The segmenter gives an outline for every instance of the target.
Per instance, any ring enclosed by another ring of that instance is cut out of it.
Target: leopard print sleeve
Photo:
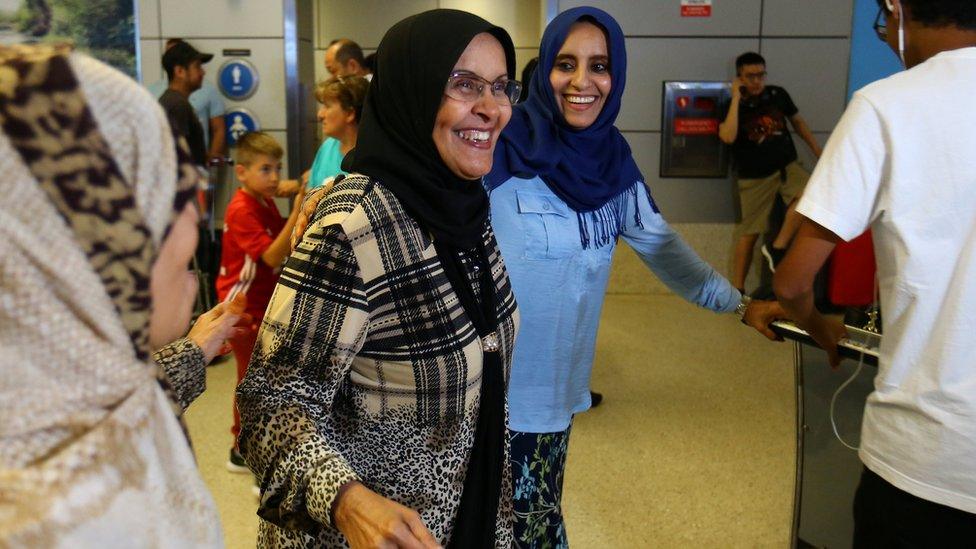
[[[314,534],[323,526],[332,526],[331,508],[341,486],[359,477],[343,456],[351,423],[347,390],[352,362],[366,338],[368,318],[366,295],[360,270],[349,241],[339,226],[322,227],[322,223],[312,225],[284,268],[262,324],[247,374],[238,389],[238,404],[243,424],[238,444],[248,464],[258,477],[262,493],[258,515],[279,527]]]
[[[206,389],[206,367],[204,354],[198,345],[188,338],[181,338],[163,347],[153,354],[154,359],[172,388],[179,406],[184,410]]]

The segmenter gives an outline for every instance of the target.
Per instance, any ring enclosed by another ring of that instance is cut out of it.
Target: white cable
[[[858,365],[854,372],[834,393],[831,399],[829,411],[831,424],[833,432],[838,441],[847,448],[858,452],[860,447],[856,447],[849,444],[841,437],[838,431],[834,415],[835,403],[841,392],[851,383],[857,378],[863,366],[865,356],[864,349],[868,347],[868,341],[862,342],[856,342],[861,349],[860,357]],[[875,275],[873,287],[874,298],[873,307],[878,307],[880,302],[879,291],[879,282],[876,274]],[[872,322],[872,327],[868,329],[877,332],[879,327],[873,326],[873,319]],[[891,9],[889,0],[889,10]]]
[[[830,419],[833,432],[838,441],[846,447],[857,452],[859,448],[847,443],[840,435],[836,424],[834,412],[836,401],[843,390],[857,378],[863,366],[865,354],[862,350],[858,365],[854,372],[834,393],[831,399],[829,413],[830,411]]]

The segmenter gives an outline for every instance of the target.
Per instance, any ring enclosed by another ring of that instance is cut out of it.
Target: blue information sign
[[[239,101],[251,97],[257,89],[259,77],[255,68],[247,60],[235,58],[227,60],[220,68],[218,75],[218,84],[223,94],[230,99]]]
[[[260,125],[255,115],[246,109],[241,107],[233,107],[225,112],[226,140],[228,146],[234,146],[240,137],[249,132],[260,130]]]

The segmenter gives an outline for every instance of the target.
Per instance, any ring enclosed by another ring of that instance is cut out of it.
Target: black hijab
[[[499,40],[505,52],[509,78],[515,78],[515,53],[513,43],[506,31],[472,14],[458,10],[438,9],[408,17],[390,28],[383,38],[376,53],[376,67],[366,98],[356,146],[344,159],[343,171],[363,173],[377,180],[397,197],[414,219],[433,234],[434,239],[460,249],[472,249],[481,242],[488,211],[487,195],[480,180],[466,180],[455,175],[444,163],[434,144],[432,133],[448,77],[463,52],[477,33],[487,32]]]
[[[464,180],[453,173],[443,161],[432,138],[435,120],[442,101],[447,80],[459,58],[475,36],[486,31],[500,42],[505,52],[508,77],[514,79],[515,59],[513,43],[507,32],[474,15],[458,10],[438,9],[412,16],[394,25],[384,36],[376,54],[376,67],[365,102],[356,148],[347,155],[342,169],[369,175],[394,194],[413,218],[433,235],[434,245],[442,267],[465,312],[483,342],[498,340],[497,299],[484,238],[488,214],[488,197],[480,180]],[[449,548],[494,548],[506,443],[504,371],[497,347],[484,347],[478,416],[459,506],[453,525]],[[480,265],[476,295],[460,252]]]

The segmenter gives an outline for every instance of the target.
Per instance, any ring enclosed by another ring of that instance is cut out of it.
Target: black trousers
[[[976,515],[920,498],[899,489],[865,467],[854,499],[854,513],[855,525],[853,545],[854,549],[883,548],[976,547]]]

